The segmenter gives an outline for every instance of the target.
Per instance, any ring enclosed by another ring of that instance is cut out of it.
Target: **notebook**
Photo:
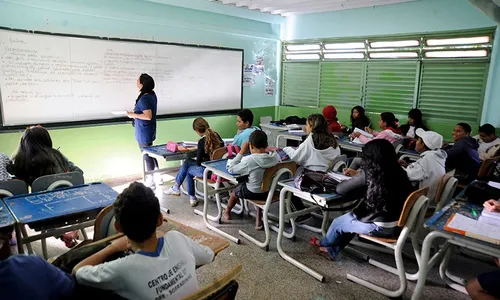
[[[448,221],[444,227],[446,231],[457,233],[466,236],[484,241],[495,244],[500,245],[500,232],[499,227],[485,222],[480,220],[476,220],[465,216],[460,214],[453,214]]]
[[[500,229],[500,213],[496,212],[490,212],[485,207],[481,213],[481,217],[480,215],[479,220],[481,222],[489,223],[488,224],[496,226]]]
[[[333,172],[329,172],[328,175],[330,177],[338,182],[340,182],[351,179],[351,177],[341,174]]]
[[[369,138],[372,138],[375,137],[371,134],[365,131],[358,128],[356,128],[355,127],[354,132],[358,132],[363,135]]]

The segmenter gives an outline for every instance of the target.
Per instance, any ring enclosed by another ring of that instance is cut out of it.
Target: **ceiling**
[[[235,6],[277,15],[287,16],[331,11],[350,9],[366,7],[371,7],[413,1],[419,1],[417,0],[207,0],[211,2],[218,2],[223,4]]]

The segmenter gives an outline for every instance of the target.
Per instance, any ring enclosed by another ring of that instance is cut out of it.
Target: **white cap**
[[[419,128],[415,130],[415,132],[418,137],[422,138],[423,141],[426,147],[432,150],[440,149],[442,147],[443,141],[443,136],[435,132],[431,131],[424,131],[423,129]]]

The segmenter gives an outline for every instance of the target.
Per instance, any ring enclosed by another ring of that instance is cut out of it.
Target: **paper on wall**
[[[254,69],[253,70],[255,74],[260,75],[264,74],[264,69],[265,71],[264,65],[254,65]]]
[[[264,57],[262,56],[257,56],[256,58],[255,65],[264,65]]]
[[[245,64],[244,67],[243,82],[243,86],[251,86],[255,85],[255,80],[254,65],[252,64]]]
[[[273,86],[266,86],[265,89],[265,96],[269,96],[268,97],[276,95],[275,94],[275,87]]]
[[[270,86],[274,87],[275,86],[275,82],[271,77],[267,76],[266,75],[265,82],[265,86]]]

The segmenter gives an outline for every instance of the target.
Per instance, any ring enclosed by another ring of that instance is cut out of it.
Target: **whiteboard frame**
[[[241,52],[241,66],[240,109],[234,109],[210,111],[168,114],[158,115],[156,117],[157,121],[161,120],[191,117],[235,114],[243,108],[243,93],[244,49],[237,48],[223,47],[204,45],[178,43],[122,38],[114,38],[93,36],[72,34],[59,33],[13,28],[0,26],[0,30],[4,30],[25,33],[64,37],[69,37],[108,41],[131,42],[137,43],[154,44],[168,45],[199,48],[234,51]],[[103,119],[83,120],[79,121],[57,122],[40,124],[47,128],[62,128],[81,127],[98,126],[128,123],[132,123],[131,119],[124,117],[115,117],[117,118]],[[39,124],[28,124],[9,126],[4,126],[3,106],[3,102],[0,100],[0,133],[12,131],[23,130],[33,125]],[[0,89],[0,99],[2,95]]]

